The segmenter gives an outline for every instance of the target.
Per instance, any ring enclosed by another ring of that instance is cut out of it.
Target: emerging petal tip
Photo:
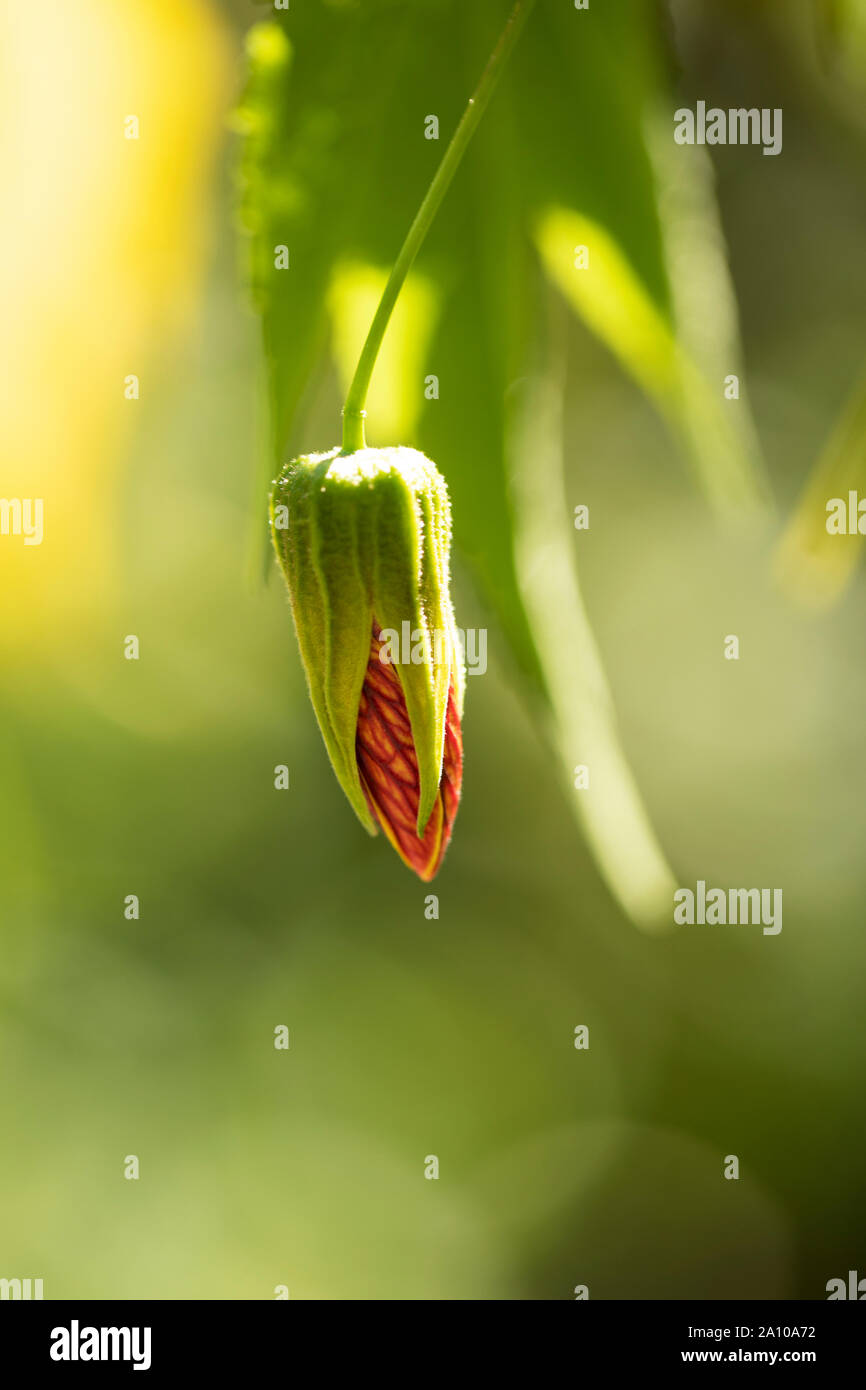
[[[430,881],[438,871],[449,841],[459,802],[462,778],[462,733],[452,677],[447,706],[443,761],[439,790],[422,838],[417,829],[420,788],[418,763],[402,685],[395,664],[380,659],[382,645],[379,627],[374,621],[369,659],[360,699],[356,737],[356,755],[362,787],[373,814],[404,863],[424,881]]]

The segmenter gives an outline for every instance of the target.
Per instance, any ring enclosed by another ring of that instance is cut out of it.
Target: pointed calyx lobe
[[[273,542],[288,585],[297,636],[314,709],[337,776],[358,817],[372,834],[380,825],[405,862],[425,880],[436,873],[449,838],[459,796],[462,767],[460,727],[464,680],[449,592],[450,510],[445,484],[434,465],[416,450],[396,448],[305,456],[289,463],[273,486],[270,507]]]

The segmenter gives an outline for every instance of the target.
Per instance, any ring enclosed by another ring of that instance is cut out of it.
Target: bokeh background
[[[866,1266],[863,1188],[866,592],[856,537],[825,543],[823,500],[866,485],[863,424],[866,16],[860,2],[539,4],[409,282],[375,378],[367,438],[425,447],[448,478],[455,509],[457,622],[489,629],[489,671],[468,681],[464,802],[428,921],[423,886],[357,824],[333,777],[307,700],[283,588],[265,549],[264,492],[278,456],[337,443],[341,392],[389,264],[509,8],[506,0],[293,0],[290,12],[230,0],[57,1],[4,6],[0,77],[2,179],[0,493],[45,499],[45,543],[0,538],[2,766],[0,1033],[0,1277],[43,1277],[46,1298],[250,1298],[450,1299],[619,1298],[825,1298],[826,1280]],[[784,152],[676,147],[672,112],[696,103],[784,108]],[[784,930],[671,927],[671,885],[782,887]],[[275,244],[290,247],[290,270],[273,271]],[[740,661],[723,660],[726,635],[740,636]],[[590,766],[590,790],[574,790],[575,765]],[[589,247],[590,271],[574,270],[574,245]],[[141,118],[138,142],[122,138],[127,114]],[[440,142],[423,139],[429,113],[441,120]],[[722,1177],[727,1154],[740,1157],[739,1181]],[[274,765],[285,763],[291,789],[274,790]],[[291,1029],[288,1053],[272,1046],[278,1024]],[[140,400],[124,399],[127,374],[140,376]],[[724,399],[727,374],[740,375],[740,399]],[[590,507],[589,530],[573,529],[576,505]],[[124,660],[126,635],[139,636],[140,660]],[[139,1156],[140,1180],[124,1180],[126,1155]],[[126,895],[140,896],[140,920],[124,918]]]

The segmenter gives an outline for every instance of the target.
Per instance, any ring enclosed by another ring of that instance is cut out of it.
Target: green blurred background
[[[0,1277],[42,1277],[47,1298],[271,1299],[824,1298],[827,1279],[866,1269],[863,1201],[865,592],[856,539],[823,544],[823,496],[866,488],[864,441],[854,428],[835,434],[863,375],[866,17],[862,4],[540,2],[416,267],[377,372],[367,438],[420,446],[436,459],[453,492],[458,623],[490,630],[488,674],[468,680],[462,811],[440,878],[421,885],[356,822],[329,768],[305,689],[280,576],[262,580],[264,484],[285,451],[337,443],[341,390],[383,278],[510,6],[504,0],[83,1],[7,8],[0,153],[9,206],[0,287],[7,307],[0,373],[2,495],[45,497],[45,543],[1,538],[2,973],[0,973]],[[784,109],[784,153],[674,145],[673,110],[697,101]],[[670,884],[782,887],[785,928],[671,928]],[[574,241],[588,244],[593,279],[572,268]],[[291,270],[274,272],[272,246],[290,246]],[[591,766],[591,791],[575,791],[571,769]],[[424,117],[437,113],[440,142],[424,140]],[[724,636],[740,638],[738,662],[723,660]],[[573,507],[591,509],[588,531],[572,528]],[[274,766],[290,767],[290,789],[274,790]],[[124,1157],[140,1157],[140,1180],[124,1180]],[[723,396],[724,376],[740,374],[737,402]],[[137,142],[122,139],[130,112],[141,120]],[[127,894],[140,897],[140,920],[123,917]],[[727,1154],[740,1160],[739,1181],[722,1177]],[[574,1027],[591,1030],[588,1051],[574,1050]],[[439,895],[439,920],[425,919],[425,895]],[[129,373],[140,375],[140,400],[124,398]]]

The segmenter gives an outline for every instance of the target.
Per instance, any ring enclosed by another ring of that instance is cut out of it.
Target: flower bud
[[[464,679],[449,593],[450,507],[445,483],[435,466],[422,454],[406,447],[304,456],[288,463],[274,484],[270,502],[271,529],[277,555],[288,586],[297,637],[315,713],[338,780],[362,823],[373,834],[379,824],[406,864],[427,881],[436,873],[448,842],[459,797],[462,773],[461,719]]]

